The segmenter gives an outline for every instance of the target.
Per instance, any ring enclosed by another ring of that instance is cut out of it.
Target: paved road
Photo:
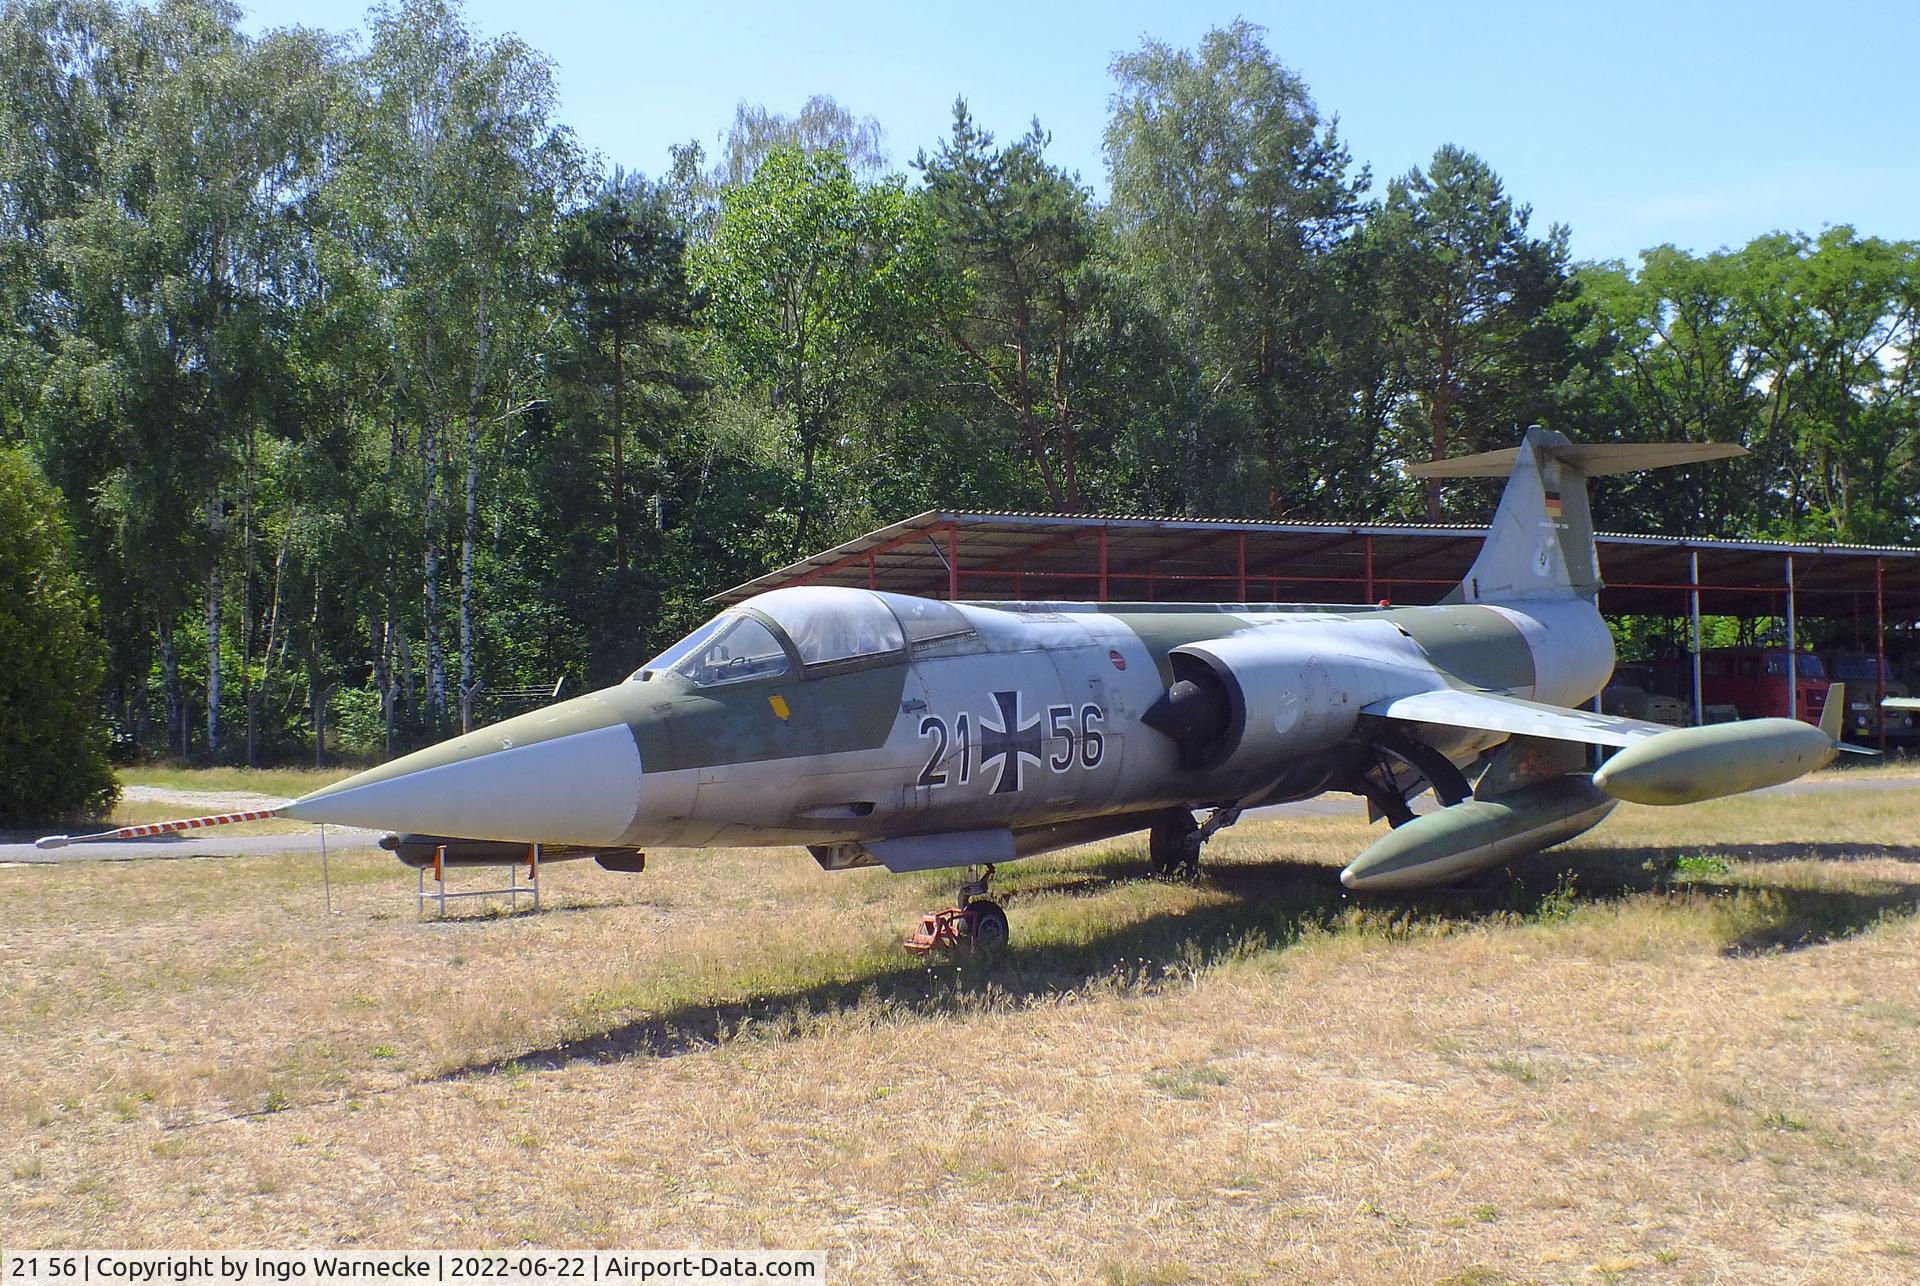
[[[48,850],[35,849],[31,843],[0,843],[0,864],[44,864],[75,861],[127,861],[319,853],[320,843],[318,827],[307,831],[285,834],[221,836],[218,832],[204,836],[157,837],[141,840],[105,842]],[[327,843],[330,852],[376,849],[380,831],[328,826]]]
[[[42,851],[27,843],[0,843],[0,866],[75,861],[127,861],[318,853],[320,844],[318,827],[304,832],[272,835],[188,835],[81,845]],[[1799,780],[1761,792],[1795,795],[1846,790],[1865,791],[1920,790],[1920,775],[1858,777],[1834,774]],[[1302,802],[1253,810],[1256,817],[1349,815],[1364,812],[1365,802],[1352,795],[1333,794]],[[204,815],[236,806],[233,795],[171,791],[167,801],[180,803],[183,816]],[[330,852],[376,850],[380,831],[330,826],[326,833]],[[266,797],[256,797],[238,807],[265,807],[277,802]]]

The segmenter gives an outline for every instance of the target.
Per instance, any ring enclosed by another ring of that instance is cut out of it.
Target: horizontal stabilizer
[[[1544,445],[1537,449],[1587,478],[1679,466],[1747,455],[1746,449],[1731,443],[1619,443]],[[1513,472],[1519,449],[1509,448],[1410,465],[1407,472],[1415,478],[1503,478]]]
[[[1621,747],[1671,730],[1667,725],[1568,708],[1490,693],[1446,688],[1374,703],[1363,708],[1363,713],[1402,721],[1461,727],[1555,740]]]
[[[1836,750],[1857,754],[1878,755],[1879,751],[1864,747],[1851,745],[1843,740],[1847,685],[1841,681],[1831,685],[1827,694],[1820,718],[1819,727],[1833,742]]]

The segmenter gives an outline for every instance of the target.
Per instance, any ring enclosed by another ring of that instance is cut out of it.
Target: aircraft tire
[[[967,904],[966,913],[970,928],[970,939],[974,952],[993,952],[1005,947],[1010,937],[1009,920],[1003,908],[991,900],[977,899]]]
[[[1198,865],[1198,845],[1193,842],[1199,828],[1189,810],[1175,809],[1162,814],[1155,819],[1149,831],[1149,863],[1154,875],[1169,878],[1183,874],[1191,877]]]

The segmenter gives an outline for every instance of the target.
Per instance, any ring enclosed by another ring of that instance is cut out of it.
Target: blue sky
[[[898,169],[945,133],[955,94],[966,95],[978,120],[1005,138],[1037,116],[1054,137],[1052,156],[1104,196],[1103,137],[1113,54],[1150,37],[1188,48],[1208,29],[1243,16],[1266,27],[1269,49],[1305,78],[1323,112],[1336,114],[1357,161],[1371,165],[1377,189],[1451,141],[1479,152],[1544,224],[1567,222],[1578,258],[1626,258],[1661,242],[1703,252],[1777,229],[1809,231],[1840,222],[1886,238],[1920,238],[1920,4],[1635,3],[1561,4],[1190,2],[866,3],[766,4],[587,0],[540,5],[470,0],[467,19],[483,35],[514,32],[556,61],[563,122],[608,163],[655,174],[666,166],[668,144],[696,137],[711,146],[742,99],[788,113],[816,92],[882,122]],[[300,23],[342,32],[363,26],[364,4],[262,0],[250,6],[250,30]]]

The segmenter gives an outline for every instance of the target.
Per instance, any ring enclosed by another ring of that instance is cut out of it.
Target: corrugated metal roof
[[[948,549],[958,551],[960,597],[977,599],[1070,599],[1097,602],[1102,587],[1100,544],[1105,543],[1105,597],[1112,600],[1199,601],[1370,601],[1378,595],[1409,603],[1435,600],[1464,575],[1488,529],[1476,524],[1395,524],[998,511],[927,511],[779,568],[709,599],[722,605],[782,586],[805,583],[858,585],[945,598],[955,578]],[[1744,540],[1611,532],[1597,536],[1608,611],[1683,612],[1691,561],[1699,558],[1703,610],[1711,614],[1773,615],[1784,592],[1786,560],[1793,557],[1801,612],[1813,614],[1871,609],[1877,574],[1883,584],[1890,615],[1902,620],[1920,618],[1920,550],[1903,547]]]

